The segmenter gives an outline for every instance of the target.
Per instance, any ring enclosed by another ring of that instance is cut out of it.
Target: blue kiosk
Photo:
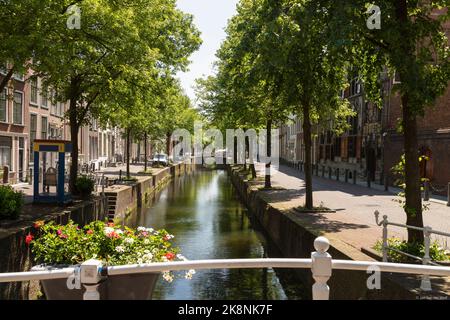
[[[72,200],[70,192],[66,192],[65,171],[66,153],[70,153],[72,150],[72,145],[70,141],[54,140],[34,140],[33,150],[34,152],[34,172],[33,199],[34,203],[54,203],[63,204],[70,203]],[[56,168],[52,167],[46,168],[47,160],[47,153],[57,154],[57,163]],[[42,172],[42,193],[40,193],[40,172]],[[56,192],[52,193],[50,191],[50,187],[56,187]],[[43,156],[42,167],[40,166],[41,162],[41,155]]]

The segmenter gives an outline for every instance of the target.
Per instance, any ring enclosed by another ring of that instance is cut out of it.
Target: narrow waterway
[[[150,208],[144,210],[140,219],[146,227],[163,228],[175,235],[176,244],[187,258],[192,260],[205,259],[260,258],[272,255],[278,255],[273,247],[258,230],[258,225],[250,220],[245,206],[241,204],[226,173],[221,171],[198,170],[191,174],[174,180],[156,196]],[[154,291],[153,299],[273,299],[300,299],[305,296],[299,282],[293,278],[292,272],[288,270],[258,269],[221,269],[219,270],[198,270],[192,280],[183,279],[183,272],[170,284],[160,278]]]

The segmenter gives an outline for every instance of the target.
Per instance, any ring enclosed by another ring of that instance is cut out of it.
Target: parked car
[[[167,155],[163,154],[155,154],[154,158],[153,159],[153,163],[151,164],[155,165],[162,164],[160,165],[168,166],[169,162]]]

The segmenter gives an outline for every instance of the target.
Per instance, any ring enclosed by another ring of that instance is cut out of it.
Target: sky
[[[226,27],[228,19],[232,17],[236,12],[236,5],[239,0],[177,0],[178,7],[185,12],[194,15],[194,23],[201,32],[201,37],[203,41],[202,47],[189,58],[192,62],[189,67],[189,71],[185,73],[179,73],[178,76],[186,93],[191,99],[195,104],[195,93],[192,87],[195,83],[195,79],[212,74],[213,70],[213,63],[216,59],[215,54],[220,45],[226,36],[224,29]]]

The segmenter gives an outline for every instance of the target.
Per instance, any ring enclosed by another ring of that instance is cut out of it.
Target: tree
[[[120,84],[127,86],[131,83],[141,86],[151,86],[152,81],[160,76],[161,71],[174,74],[179,70],[184,70],[188,63],[188,56],[197,49],[200,43],[199,34],[192,23],[192,17],[177,10],[175,0],[155,0],[151,1],[129,0],[108,1],[104,0],[84,0],[78,3],[82,11],[81,29],[69,30],[65,25],[67,16],[56,21],[55,28],[58,32],[49,34],[46,40],[49,44],[46,55],[33,60],[32,68],[43,74],[45,85],[56,89],[60,101],[69,101],[69,109],[67,113],[71,129],[71,138],[73,146],[72,163],[70,170],[70,186],[73,191],[78,167],[78,132],[80,127],[89,121],[89,117],[96,116],[93,107],[97,101],[107,100],[113,86]]]
[[[198,91],[202,100],[201,105],[208,118],[213,118],[219,128],[230,128],[234,127],[259,129],[265,127],[267,132],[267,157],[271,158],[271,137],[272,128],[287,117],[287,109],[279,100],[281,74],[272,62],[278,54],[271,49],[278,40],[265,24],[276,14],[276,9],[269,11],[264,11],[264,0],[250,1],[245,0],[240,2],[237,9],[238,14],[231,19],[227,28],[227,37],[217,54],[219,60],[217,64],[218,71],[214,78],[200,80]],[[266,163],[265,188],[271,188],[271,178],[270,174],[271,162],[269,159]]]
[[[370,98],[375,101],[380,101],[378,77],[386,66],[391,76],[396,73],[401,82],[393,88],[401,96],[402,110],[401,128],[404,139],[405,165],[405,211],[408,225],[423,227],[417,130],[417,118],[424,115],[427,106],[432,105],[444,92],[448,86],[450,78],[450,55],[449,42],[444,25],[450,20],[449,0],[428,1],[386,0],[378,1],[377,4],[381,10],[381,29],[369,29],[366,24],[369,18],[365,1],[353,1],[348,0],[337,2],[324,0],[320,2],[326,10],[333,13],[333,17],[328,24],[335,30],[334,39],[350,55],[355,57],[355,62],[361,70],[366,90]],[[408,229],[408,242],[423,242],[423,233],[418,230]]]
[[[301,118],[303,125],[303,138],[305,149],[305,208],[313,210],[312,161],[312,125],[323,122],[332,120],[336,130],[341,130],[348,117],[352,115],[348,101],[340,98],[341,91],[346,85],[346,73],[348,64],[343,54],[330,45],[326,23],[330,18],[330,13],[321,9],[315,1],[296,1],[294,6],[291,1],[283,1],[280,13],[276,20],[280,25],[278,46],[273,49],[280,55],[279,66],[282,77],[282,94],[286,104],[292,106],[292,112]]]

